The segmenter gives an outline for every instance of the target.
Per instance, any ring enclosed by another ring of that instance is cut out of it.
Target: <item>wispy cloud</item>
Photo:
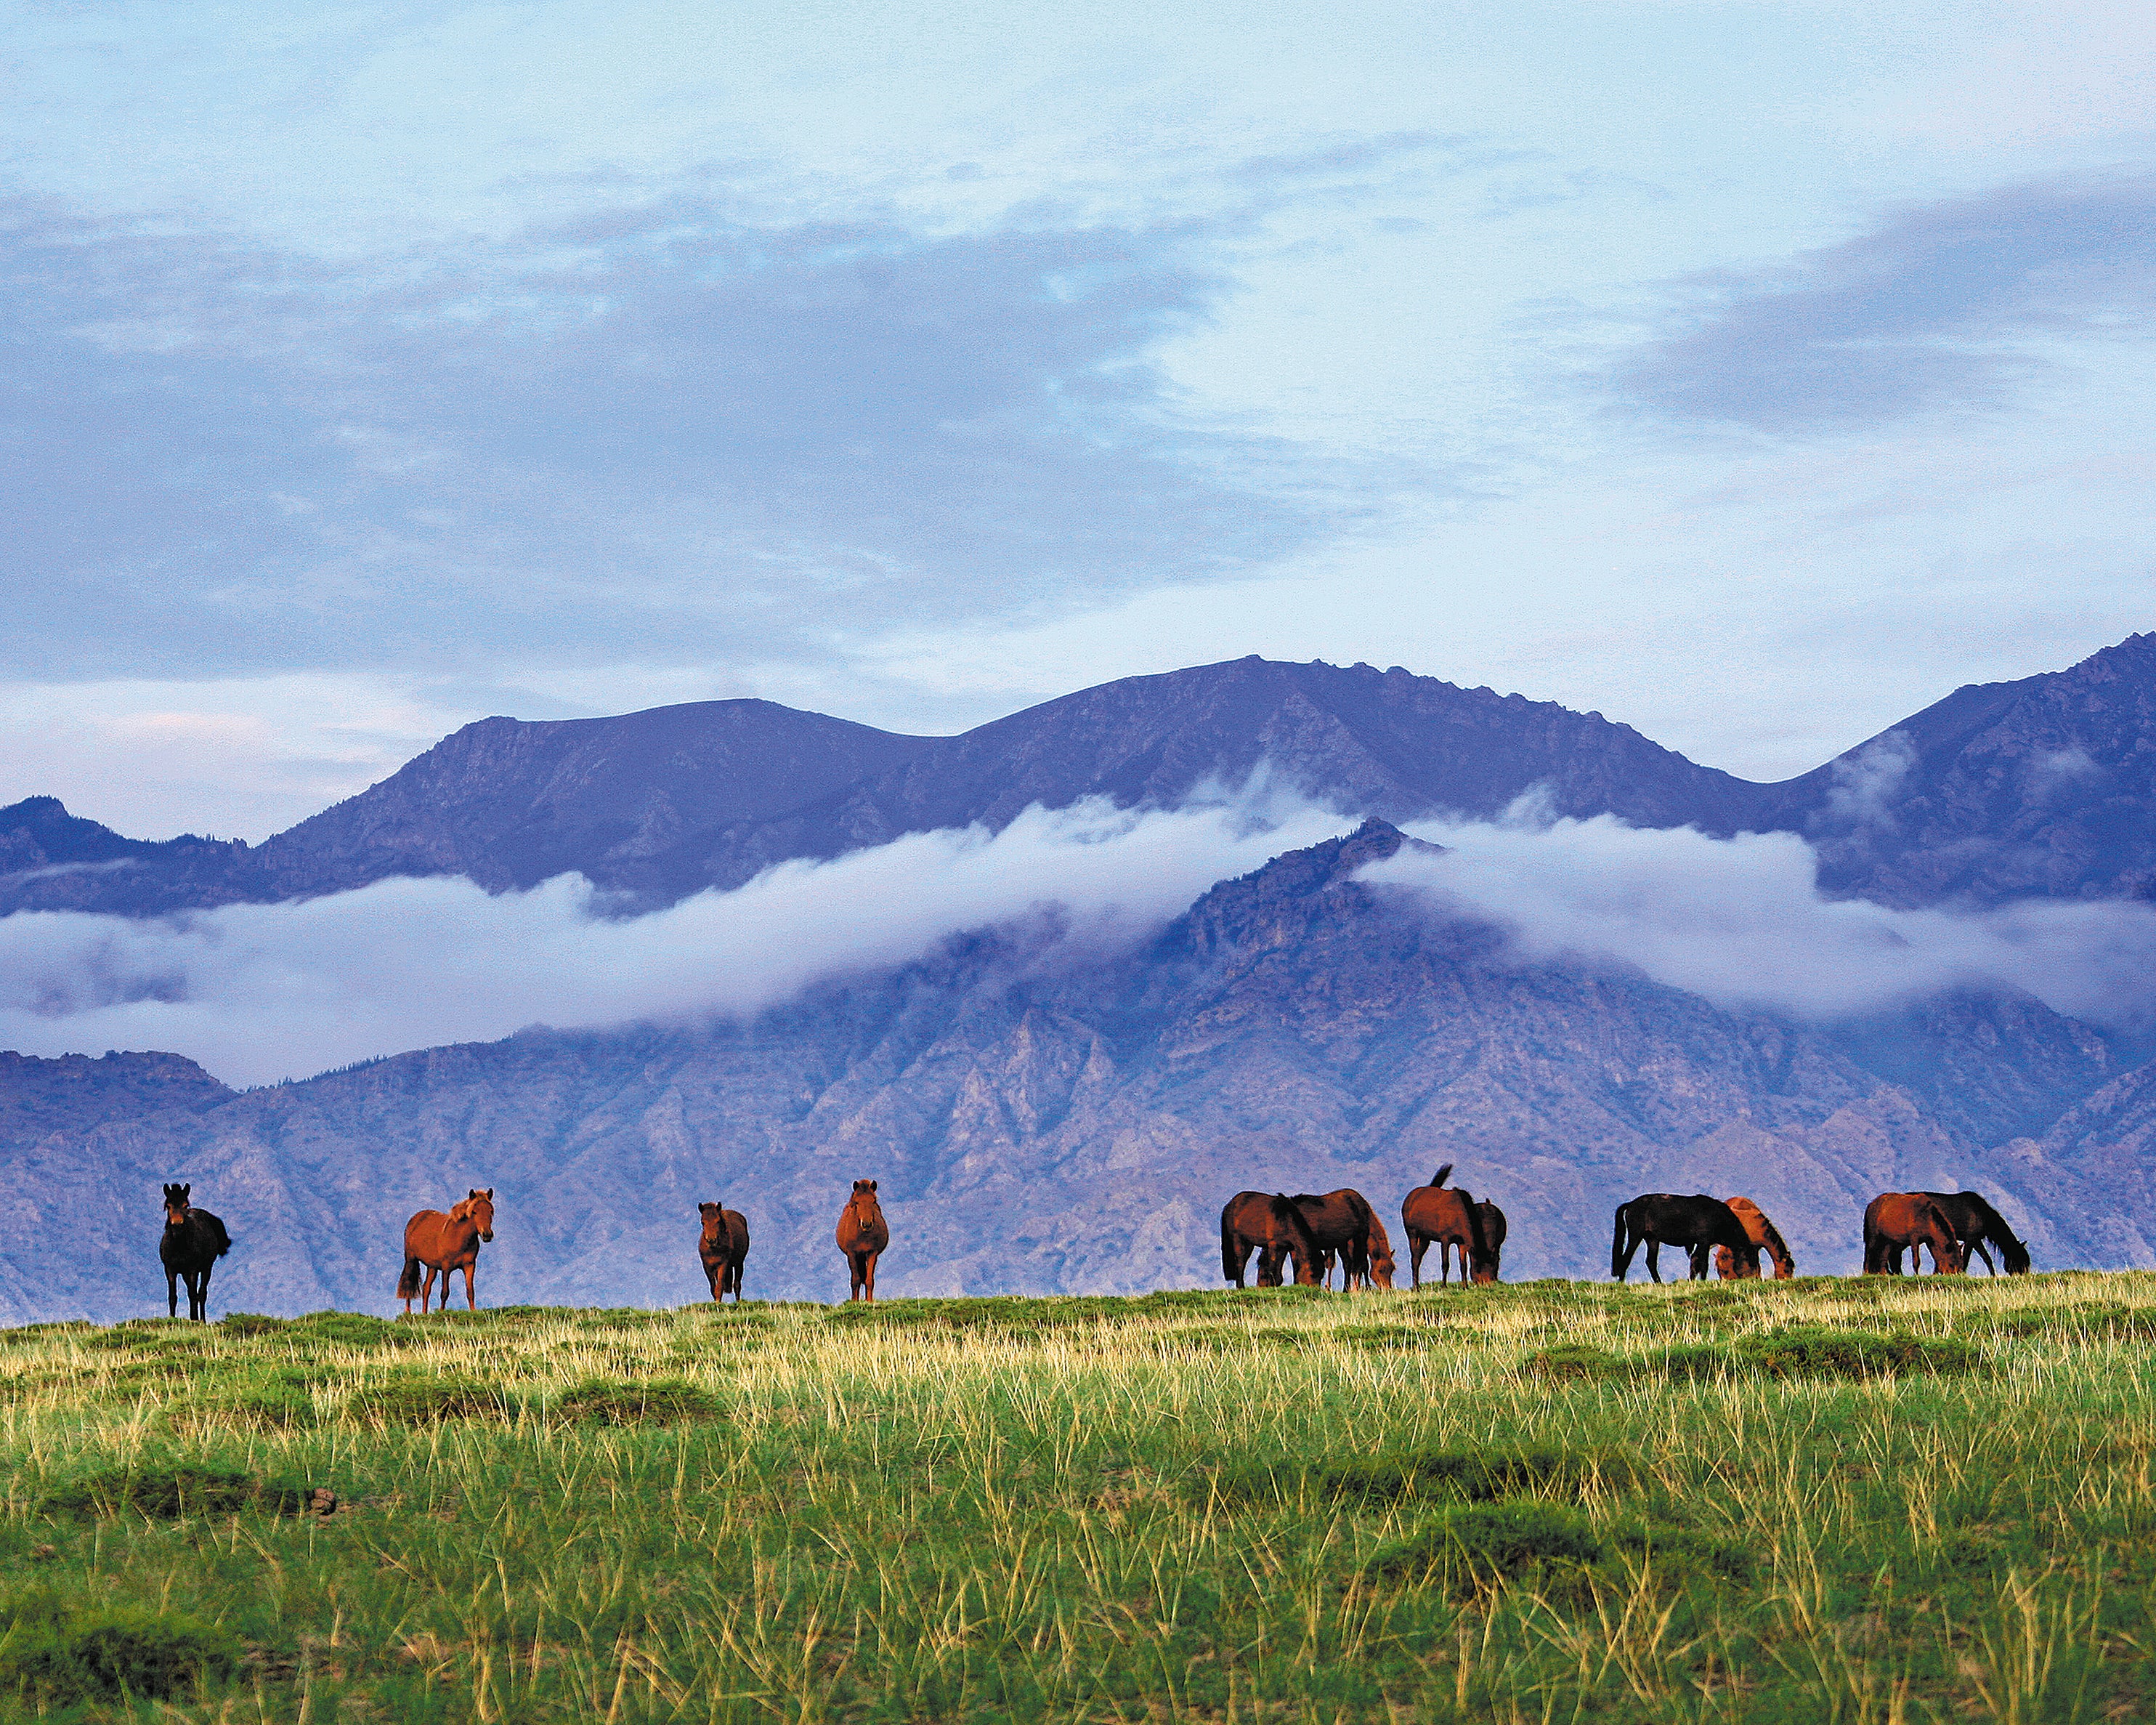
[[[1637,404],[1678,420],[1727,423],[1782,434],[1865,429],[1929,411],[1996,408],[2056,362],[2036,350],[2044,339],[2071,336],[2142,338],[2156,299],[2156,175],[2041,182],[1901,210],[1858,238],[1748,274],[1717,275],[1688,284],[1691,306],[1619,370],[1617,387]]]

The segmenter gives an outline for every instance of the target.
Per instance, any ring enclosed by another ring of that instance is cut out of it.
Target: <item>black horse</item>
[[[2025,1244],[2015,1237],[1998,1212],[1982,1196],[1970,1192],[1923,1193],[1939,1208],[1963,1246],[1982,1258],[1989,1272],[1999,1273],[1986,1247],[1997,1248],[2006,1274],[2026,1274],[2031,1269],[2030,1255]]]
[[[1494,1279],[1501,1269],[1502,1249],[1507,1233],[1507,1220],[1504,1212],[1492,1202],[1486,1199],[1477,1202],[1476,1208],[1486,1244],[1489,1267]]]
[[[1618,1207],[1614,1213],[1611,1274],[1623,1281],[1635,1251],[1644,1243],[1650,1275],[1659,1284],[1659,1249],[1665,1244],[1684,1247],[1689,1253],[1691,1280],[1706,1280],[1713,1248],[1726,1246],[1736,1259],[1758,1274],[1758,1249],[1728,1204],[1706,1194],[1689,1196],[1650,1192]]]
[[[230,1250],[231,1240],[222,1220],[212,1213],[190,1206],[191,1184],[167,1184],[162,1188],[167,1223],[158,1248],[168,1284],[168,1316],[177,1316],[177,1283],[183,1279],[187,1287],[191,1320],[207,1321],[207,1293],[215,1261]]]

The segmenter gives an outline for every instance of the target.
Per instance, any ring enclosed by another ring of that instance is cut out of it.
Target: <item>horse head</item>
[[[880,1202],[877,1197],[878,1182],[873,1179],[857,1179],[853,1182],[850,1206],[854,1209],[858,1224],[864,1227],[881,1218]]]
[[[1378,1288],[1390,1290],[1394,1286],[1395,1260],[1389,1242],[1373,1239],[1368,1244],[1368,1269],[1371,1282]]]
[[[467,1197],[452,1208],[450,1216],[470,1220],[477,1228],[481,1243],[490,1243],[494,1238],[494,1187],[483,1189],[469,1189]]]
[[[190,1207],[191,1182],[184,1184],[165,1183],[162,1187],[162,1198],[168,1227],[182,1227],[186,1223]]]
[[[702,1221],[702,1238],[707,1243],[721,1238],[724,1230],[723,1205],[718,1202],[702,1202],[698,1207]]]

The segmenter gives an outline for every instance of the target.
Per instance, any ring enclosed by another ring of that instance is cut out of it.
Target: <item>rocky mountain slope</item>
[[[17,1177],[15,1261],[41,1264],[38,1290],[6,1290],[4,1316],[122,1315],[155,1305],[156,1181],[189,1177],[241,1242],[218,1281],[217,1309],[388,1310],[403,1217],[481,1183],[498,1188],[499,1238],[482,1259],[485,1299],[670,1303],[697,1297],[696,1202],[720,1197],[752,1219],[751,1293],[830,1299],[844,1290],[829,1230],[852,1177],[879,1177],[897,1234],[883,1284],[891,1293],[1123,1289],[1208,1284],[1217,1277],[1217,1206],[1235,1188],[1363,1188],[1387,1214],[1442,1161],[1512,1216],[1507,1275],[1604,1274],[1612,1207],[1641,1189],[1748,1191],[1774,1213],[1808,1270],[1853,1268],[1862,1202],[1882,1187],[1981,1184],[1998,1192],[2046,1261],[2087,1261],[2081,1232],[2010,1153],[1987,1151],[1969,1124],[1913,1093],[1954,1088],[1938,1062],[1891,1083],[1825,1036],[1709,1004],[1620,971],[1517,962],[1493,930],[1445,919],[1418,898],[1356,882],[1356,869],[1404,842],[1378,823],[1216,887],[1143,949],[1108,957],[1073,950],[1045,923],[955,940],[929,961],[824,988],[751,1022],[572,1035],[533,1031],[495,1044],[429,1049],[303,1082],[90,1127],[70,1171],[38,1182]],[[2041,1091],[2066,1108],[2110,1077],[2102,1039],[2017,1002],[2026,1051],[1994,1115],[2021,1120]],[[2156,1213],[2138,1202],[2102,1249],[2114,1258],[2149,1249]]]

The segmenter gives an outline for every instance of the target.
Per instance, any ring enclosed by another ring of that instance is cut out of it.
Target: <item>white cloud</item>
[[[1890,909],[1865,901],[1827,899],[1815,888],[1816,853],[1795,836],[1748,834],[1722,842],[1687,828],[1649,831],[1604,818],[1417,826],[1416,831],[1452,848],[1442,856],[1404,852],[1364,872],[1366,879],[1408,886],[1445,910],[1490,919],[1509,930],[1522,956],[1535,960],[1574,955],[1618,961],[1718,1002],[1825,1019],[1884,1010],[1948,989],[2004,987],[2026,991],[2064,1013],[2104,1022],[2143,1022],[2156,996],[2156,907],[2136,903],[2028,901],[1979,914]]]
[[[826,862],[781,863],[736,891],[707,893],[638,919],[611,919],[581,876],[561,876],[529,892],[490,897],[464,878],[392,879],[349,893],[290,904],[232,906],[162,921],[42,912],[0,919],[0,1046],[47,1055],[120,1048],[182,1052],[232,1084],[259,1084],[409,1048],[499,1038],[536,1022],[564,1027],[745,1013],[781,1001],[824,976],[906,962],[949,935],[1062,906],[1074,936],[1102,943],[1132,939],[1178,914],[1212,883],[1342,831],[1339,816],[1304,806],[1273,805],[1260,782],[1236,796],[1172,812],[1117,811],[1096,801],[1053,813],[1032,808],[994,836],[978,827],[909,836]]]

